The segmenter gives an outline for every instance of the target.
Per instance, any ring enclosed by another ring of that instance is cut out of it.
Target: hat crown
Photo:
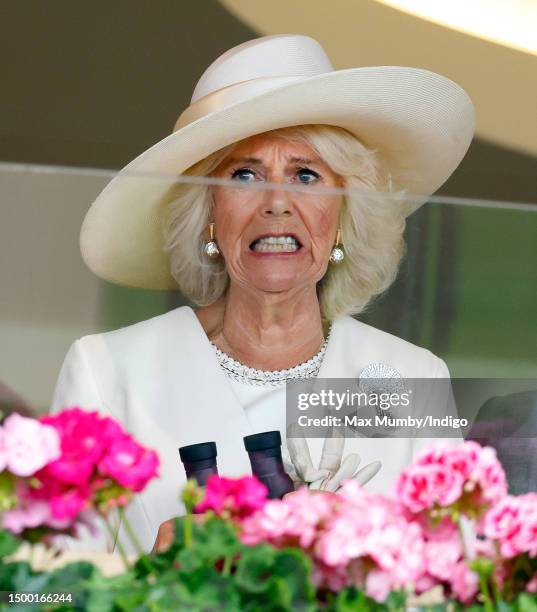
[[[332,71],[333,67],[322,46],[313,38],[302,35],[277,35],[258,38],[248,41],[230,49],[215,60],[205,71],[199,80],[194,90],[191,104],[203,97],[221,89],[243,82],[261,78],[270,78],[286,76],[291,77],[309,77]]]

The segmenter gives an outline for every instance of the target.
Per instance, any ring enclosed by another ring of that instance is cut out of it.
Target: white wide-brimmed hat
[[[230,49],[209,66],[196,85],[190,105],[179,117],[171,134],[142,153],[120,171],[93,202],[82,225],[80,242],[83,259],[92,271],[105,280],[122,285],[150,289],[178,289],[169,271],[169,259],[163,248],[163,215],[173,178],[215,151],[252,135],[283,127],[308,124],[322,124],[342,127],[352,133],[366,146],[377,151],[391,176],[394,189],[424,196],[432,194],[446,181],[464,157],[474,133],[474,109],[468,94],[453,81],[427,70],[396,66],[362,67],[335,71],[321,45],[310,37],[299,35],[278,35],[254,39]],[[408,214],[418,207],[418,203],[408,208]]]

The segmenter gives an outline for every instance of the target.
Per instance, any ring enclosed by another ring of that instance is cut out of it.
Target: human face
[[[331,169],[308,144],[286,141],[277,135],[261,134],[247,139],[238,144],[213,172],[213,176],[237,181],[241,187],[246,183],[263,182],[303,185],[304,189],[300,191],[276,189],[237,189],[221,186],[213,186],[215,236],[232,282],[247,287],[269,292],[279,292],[302,287],[313,286],[324,276],[335,237],[343,196],[312,192],[307,194],[307,189],[316,186],[337,187],[343,184],[340,176]],[[298,244],[278,247],[256,242],[262,236],[267,237],[286,236],[295,238]]]

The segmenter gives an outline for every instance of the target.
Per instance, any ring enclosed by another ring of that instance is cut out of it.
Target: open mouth
[[[259,253],[290,253],[295,252],[301,249],[302,245],[298,239],[292,234],[287,235],[280,235],[276,236],[272,235],[263,236],[253,241],[249,246],[250,250]]]

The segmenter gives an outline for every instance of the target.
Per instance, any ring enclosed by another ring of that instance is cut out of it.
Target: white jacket
[[[85,409],[96,409],[121,421],[126,429],[142,443],[158,451],[161,461],[160,477],[136,496],[127,513],[144,548],[151,550],[159,525],[165,520],[185,513],[178,496],[186,477],[178,453],[179,446],[212,440],[217,443],[219,474],[238,477],[252,472],[241,438],[253,432],[224,372],[220,368],[213,348],[192,307],[183,306],[165,314],[115,331],[87,336],[75,341],[68,351],[59,376],[52,401],[52,411],[77,405]],[[356,378],[368,364],[379,362],[392,366],[405,378],[449,378],[449,372],[445,363],[429,351],[360,322],[349,316],[342,316],[333,322],[331,335],[318,378]],[[411,461],[417,447],[426,443],[426,439],[370,439],[347,439],[345,451],[356,450],[362,458],[362,466],[378,459],[382,461],[382,469],[366,487],[372,491],[388,493],[401,469]],[[103,538],[84,541],[80,546],[100,550],[111,546]],[[309,440],[314,464],[318,464],[323,440]]]

